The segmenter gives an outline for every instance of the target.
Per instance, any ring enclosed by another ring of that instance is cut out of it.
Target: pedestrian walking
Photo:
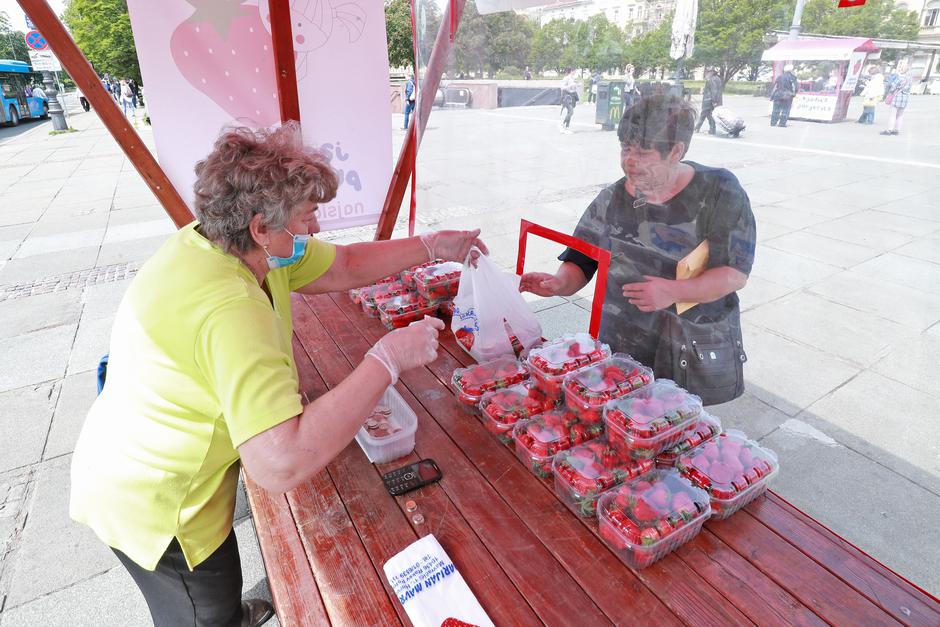
[[[561,91],[561,98],[562,112],[566,115],[560,126],[560,132],[567,134],[571,134],[570,123],[576,105],[579,99],[578,92],[579,91],[574,69],[568,66],[562,82]]]
[[[869,73],[870,77],[862,92],[863,102],[863,112],[857,122],[861,124],[873,124],[876,105],[882,98],[884,93],[884,78],[876,64],[869,68]]]
[[[136,119],[136,108],[134,104],[134,95],[132,90],[128,83],[123,78],[120,82],[120,103],[125,116]],[[128,111],[131,114],[128,116]]]
[[[524,80],[531,80],[532,75],[529,66],[526,66],[523,75]]]
[[[591,84],[589,94],[589,103],[596,103],[597,99],[598,86],[600,79],[600,73],[595,71],[591,77]]]
[[[133,94],[133,106],[135,110],[138,106],[139,98],[139,87],[136,81],[132,78],[128,80],[128,86],[130,87]]]
[[[636,82],[634,73],[635,69],[631,63],[625,66],[624,75],[623,99],[624,103],[624,111],[630,108],[635,102],[639,96],[639,92],[636,86]]]
[[[908,62],[904,59],[897,67],[897,77],[892,83],[884,102],[889,105],[889,117],[888,128],[879,134],[884,135],[899,135],[903,117],[908,103],[913,80],[911,76]]]
[[[405,86],[405,98],[404,121],[403,129],[408,129],[410,117],[415,107],[416,99],[416,88],[413,73],[409,73]]]
[[[715,108],[722,105],[722,92],[723,88],[721,80],[713,68],[706,68],[705,73],[705,84],[703,90],[703,95],[702,108],[695,131],[699,133],[706,118],[709,123],[709,134],[716,135],[716,125],[715,120],[712,114]]]
[[[792,102],[797,92],[798,88],[797,78],[793,72],[793,64],[787,64],[784,68],[784,72],[776,78],[773,85],[770,98],[773,102],[773,107],[771,117],[771,126],[775,126],[786,127]]]

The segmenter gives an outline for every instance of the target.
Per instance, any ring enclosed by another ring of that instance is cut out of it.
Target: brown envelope
[[[709,255],[709,245],[707,239],[698,245],[695,249],[677,263],[676,276],[676,280],[681,280],[694,278],[698,276],[705,270]],[[689,302],[691,303],[676,303],[677,313],[681,314],[699,303]]]

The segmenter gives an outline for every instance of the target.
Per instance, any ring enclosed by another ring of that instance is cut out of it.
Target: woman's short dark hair
[[[636,104],[625,111],[618,126],[618,138],[622,145],[637,145],[644,149],[654,148],[665,158],[675,145],[681,142],[688,149],[693,133],[696,116],[694,108],[682,98],[674,95],[652,95],[643,98]]]

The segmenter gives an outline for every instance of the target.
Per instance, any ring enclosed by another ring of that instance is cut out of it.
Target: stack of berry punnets
[[[441,262],[416,269],[413,278],[417,292],[430,301],[452,300],[457,294],[463,264],[456,262]]]
[[[390,330],[407,326],[412,322],[423,319],[425,315],[432,316],[436,311],[438,306],[429,302],[414,292],[406,292],[406,293],[377,301],[379,316],[386,328]]]
[[[528,379],[529,374],[523,363],[510,356],[505,356],[465,368],[459,368],[454,371],[452,379],[452,386],[461,407],[470,413],[478,413],[483,394],[489,391],[508,387]]]
[[[563,398],[562,382],[565,376],[611,356],[609,346],[596,340],[587,333],[569,333],[531,351],[526,362],[532,377],[547,395],[555,399]]]
[[[607,359],[565,376],[563,383],[567,405],[577,412],[583,421],[590,423],[601,421],[603,409],[607,402],[630,393],[653,382],[653,371],[624,354],[615,354]]]
[[[630,567],[640,569],[652,564],[694,537],[711,514],[707,493],[672,469],[657,469],[602,494],[596,505],[601,539]]]
[[[375,284],[361,289],[359,294],[363,311],[368,315],[372,317],[379,317],[379,312],[378,305],[381,301],[389,299],[395,296],[413,292],[413,291],[400,280],[393,281]]]
[[[559,408],[544,412],[531,419],[518,422],[513,429],[516,455],[523,463],[528,465],[534,474],[541,477],[551,477],[553,459],[555,454],[603,435],[603,427],[601,423],[588,424],[578,419],[577,415],[565,408]]]
[[[375,285],[394,282],[400,280],[402,275],[394,274],[383,278],[368,286],[350,289],[347,293],[354,304],[361,305],[361,292]]]
[[[636,459],[650,459],[679,442],[685,430],[691,426],[702,411],[701,399],[678,387],[672,380],[660,379],[623,397],[613,400],[605,407],[604,416],[611,444]]]
[[[718,436],[723,430],[719,419],[703,410],[690,427],[684,430],[678,443],[657,455],[655,461],[657,467],[673,467],[681,454],[697,446]]]
[[[676,463],[676,469],[686,476],[695,484],[707,490],[711,501],[712,516],[716,519],[726,518],[763,493],[780,468],[774,451],[761,447],[738,430],[730,430],[680,456]]]
[[[576,515],[583,517],[595,517],[597,500],[601,493],[653,469],[653,460],[635,460],[623,455],[611,446],[604,436],[556,454],[553,463],[553,472],[555,480],[555,491],[558,496]]]
[[[480,404],[484,425],[492,433],[503,443],[508,444],[513,441],[512,429],[518,421],[531,418],[556,406],[555,400],[549,398],[530,381],[503,389],[486,392],[481,399]]]

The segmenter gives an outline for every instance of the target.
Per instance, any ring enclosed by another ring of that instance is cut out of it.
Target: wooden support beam
[[[19,4],[45,38],[63,66],[90,103],[105,126],[150,188],[177,227],[182,227],[194,219],[191,212],[150,151],[122,113],[114,99],[106,92],[93,68],[45,0],[18,0]]]
[[[299,99],[295,63],[295,57],[291,22],[290,7],[287,0],[267,0],[269,4],[272,37],[281,121],[285,123],[291,120],[300,121]]]
[[[454,0],[448,4],[441,22],[427,67],[418,92],[417,107],[410,127],[399,155],[398,162],[393,173],[386,198],[376,231],[375,240],[390,239],[413,170],[420,138],[423,134],[446,63],[454,44],[450,33],[459,23],[466,0]]]

